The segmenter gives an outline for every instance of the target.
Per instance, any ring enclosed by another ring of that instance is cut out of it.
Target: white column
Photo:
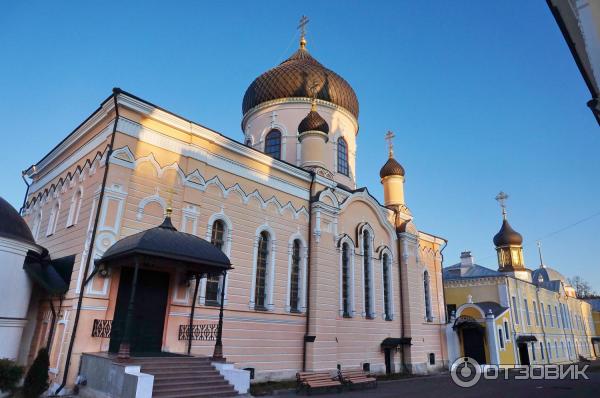
[[[495,323],[493,314],[489,313],[485,317],[486,327],[486,333],[489,351],[490,357],[490,364],[499,364],[499,356],[498,345],[496,337]]]

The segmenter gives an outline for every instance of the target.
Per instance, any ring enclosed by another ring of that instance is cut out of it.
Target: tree
[[[24,398],[38,398],[48,389],[49,385],[48,379],[49,363],[49,358],[47,348],[43,348],[39,350],[36,358],[28,371],[24,382],[23,391]]]
[[[575,277],[567,279],[571,285],[576,291],[576,296],[579,298],[588,298],[595,295],[595,293],[589,283],[579,276],[575,276]]]
[[[0,392],[13,392],[21,379],[23,372],[23,368],[17,365],[14,361],[4,358],[0,360]]]

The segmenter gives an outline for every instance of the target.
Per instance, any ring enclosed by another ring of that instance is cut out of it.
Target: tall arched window
[[[291,273],[290,286],[290,302],[289,304],[291,312],[300,312],[300,273],[301,251],[301,243],[299,239],[295,239],[293,242],[292,253]]]
[[[371,251],[370,244],[371,239],[370,235],[368,231],[363,231],[363,256],[364,278],[364,310],[366,318],[373,318],[372,288],[371,260]]]
[[[428,271],[425,271],[423,276],[424,284],[425,311],[425,317],[427,322],[431,322],[433,321],[431,305],[430,288],[430,277]]]
[[[385,320],[392,320],[392,305],[391,298],[392,300],[390,289],[391,291],[391,267],[389,255],[385,252],[382,257],[383,269],[382,268],[383,276],[383,292],[384,304]]]
[[[82,191],[80,187],[75,193],[72,198],[67,219],[67,227],[77,224],[78,216],[80,211],[82,196]]]
[[[264,153],[265,153],[277,159],[281,159],[281,132],[278,130],[272,130],[266,135],[265,142],[265,146]]]
[[[337,172],[347,176],[349,175],[348,154],[348,148],[347,143],[344,138],[340,137],[337,144]]]
[[[342,290],[342,309],[343,317],[350,317],[352,309],[351,306],[351,285],[350,262],[350,248],[348,243],[343,243],[342,248]]]
[[[219,275],[211,275],[206,279],[205,302],[206,305],[220,305],[220,292],[222,281],[222,277]],[[211,243],[220,250],[223,250],[224,244],[225,227],[222,220],[217,220],[213,223],[211,237]]]
[[[266,309],[267,288],[267,263],[269,256],[269,247],[270,237],[267,231],[262,231],[259,237],[258,246],[255,287],[255,309],[264,310]]]
[[[53,235],[55,233],[60,209],[60,203],[57,201],[54,205],[51,211],[49,219],[47,228],[46,235],[47,236]]]

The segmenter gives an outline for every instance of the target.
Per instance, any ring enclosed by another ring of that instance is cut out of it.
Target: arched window
[[[266,135],[265,142],[265,146],[264,153],[265,153],[277,159],[281,159],[281,132],[278,130],[272,130]]]
[[[348,154],[348,150],[347,143],[344,138],[340,137],[337,144],[337,172],[347,176],[349,175]]]
[[[389,255],[385,252],[382,257],[383,269],[382,268],[383,278],[383,290],[384,306],[384,310],[385,320],[392,320],[393,314],[392,308],[391,281],[391,267]]]
[[[53,235],[55,232],[59,215],[60,207],[60,203],[57,201],[53,207],[51,211],[49,219],[47,228],[46,235],[47,236]]]
[[[206,279],[205,302],[206,305],[220,305],[220,291],[222,287],[222,276],[218,275],[211,275]],[[211,237],[211,242],[214,246],[223,251],[225,240],[224,242],[225,227],[222,220],[217,220],[213,223]]]
[[[301,251],[301,243],[299,239],[294,239],[292,247],[291,269],[290,282],[290,302],[289,304],[291,312],[300,312],[300,273]]]
[[[342,260],[342,309],[343,317],[350,317],[352,312],[351,289],[350,259],[350,248],[348,243],[343,243],[342,248]]]
[[[431,305],[430,288],[430,277],[428,271],[425,271],[423,276],[424,282],[424,287],[425,309],[425,317],[427,322],[431,322],[433,321]]]
[[[371,239],[370,235],[368,231],[363,231],[363,256],[364,278],[364,307],[365,317],[371,319],[373,318],[372,286],[371,261],[371,251],[370,244]]]
[[[41,228],[42,216],[42,211],[40,208],[40,210],[35,216],[33,224],[32,233],[34,240],[37,240],[39,236],[39,232]]]
[[[256,269],[255,290],[255,309],[266,310],[267,286],[267,264],[270,253],[269,252],[269,247],[270,237],[268,232],[264,231],[260,233],[258,244],[258,248]]]
[[[82,190],[78,189],[73,196],[71,200],[71,204],[69,210],[66,227],[69,227],[77,223],[81,205],[82,197]]]

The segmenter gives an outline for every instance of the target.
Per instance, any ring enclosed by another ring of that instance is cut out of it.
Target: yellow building
[[[564,276],[541,262],[539,268],[533,271],[526,268],[523,259],[522,236],[510,226],[503,208],[503,222],[500,230],[493,239],[498,258],[498,271],[476,264],[470,252],[462,252],[460,263],[444,268],[443,275],[445,296],[449,318],[447,328],[448,354],[450,363],[462,356],[472,357],[480,363],[506,365],[553,364],[577,361],[580,356],[594,359],[597,355],[592,345],[597,340],[591,305],[575,297],[575,291]],[[501,194],[498,198],[505,199],[507,195]]]

